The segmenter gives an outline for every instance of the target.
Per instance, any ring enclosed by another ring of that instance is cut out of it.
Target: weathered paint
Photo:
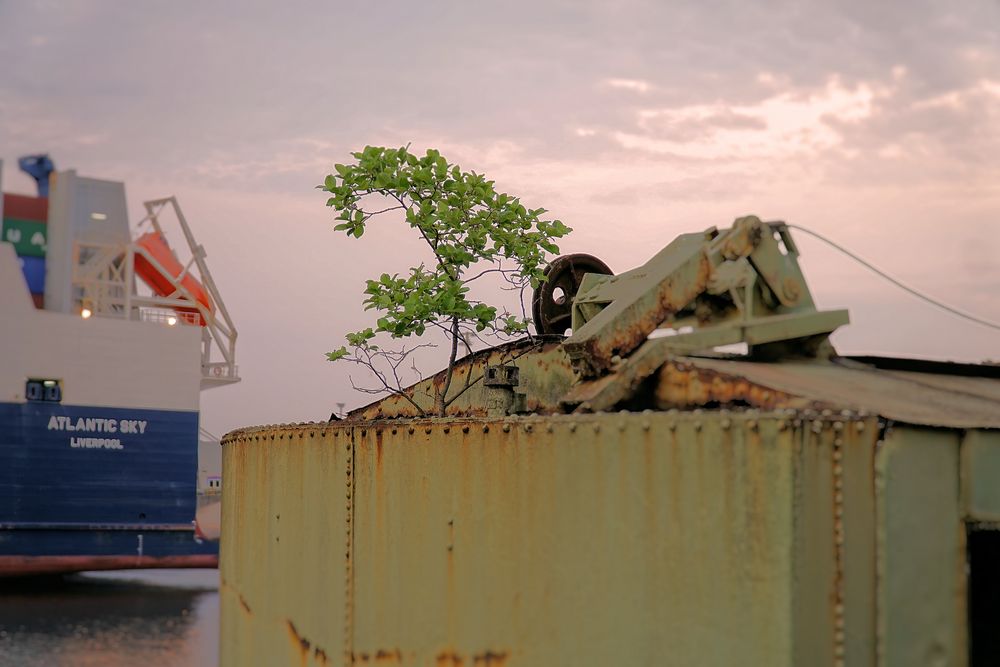
[[[970,521],[1000,522],[1000,432],[974,430],[968,432],[962,442],[961,449],[961,474],[963,512]]]
[[[279,432],[268,428],[243,437],[237,446],[226,446],[223,459],[223,535],[220,557],[222,622],[221,637],[224,663],[231,665],[310,665],[341,664],[344,647],[344,611],[350,587],[345,575],[350,548],[347,534],[350,499],[349,474],[352,451],[350,431],[320,427]]]
[[[915,665],[961,665],[967,662],[967,638],[965,574],[965,529],[962,519],[959,489],[959,432],[896,426],[888,430],[875,458],[878,556],[877,610],[879,664],[888,667],[907,667]]]
[[[853,664],[875,664],[873,589],[875,574],[873,519],[872,465],[878,429],[873,418],[776,413],[698,411],[513,418],[504,420],[410,420],[294,426],[240,430],[224,438],[224,498],[222,558],[222,665],[275,664],[523,665],[696,664],[838,665],[846,654]],[[860,514],[845,520],[845,508]],[[845,489],[860,496],[848,502]]]

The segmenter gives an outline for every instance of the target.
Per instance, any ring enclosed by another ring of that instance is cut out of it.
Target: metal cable
[[[787,227],[800,231],[812,236],[844,254],[879,276],[912,295],[928,303],[959,317],[996,330],[1000,330],[1000,324],[980,318],[943,303],[899,281],[847,249],[828,238],[816,232],[801,226],[787,223]]]

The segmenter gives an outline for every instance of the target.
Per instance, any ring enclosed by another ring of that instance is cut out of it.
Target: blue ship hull
[[[217,563],[218,544],[200,539],[196,531],[198,413],[193,411],[146,410],[77,406],[31,400],[24,403],[0,403],[0,575],[139,567],[211,567]]]

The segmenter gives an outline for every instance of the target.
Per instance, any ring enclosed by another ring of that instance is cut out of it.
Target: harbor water
[[[59,578],[25,581],[0,581],[0,666],[35,667],[120,667],[140,665],[144,667],[200,667],[218,664],[219,608],[217,570],[139,570],[122,572],[88,573]]]

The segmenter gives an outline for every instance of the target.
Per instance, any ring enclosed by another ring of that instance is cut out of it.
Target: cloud
[[[653,88],[652,84],[646,81],[634,79],[613,78],[604,80],[603,84],[608,87],[643,94],[650,92]]]
[[[872,85],[864,83],[851,87],[846,86],[835,76],[822,87],[814,90],[786,92],[771,96],[753,104],[733,104],[725,102],[639,110],[635,128],[613,132],[615,139],[626,149],[698,159],[750,159],[764,157],[782,157],[828,149],[841,142],[840,134],[831,121],[846,122],[859,122],[870,116],[873,102],[877,92]]]

